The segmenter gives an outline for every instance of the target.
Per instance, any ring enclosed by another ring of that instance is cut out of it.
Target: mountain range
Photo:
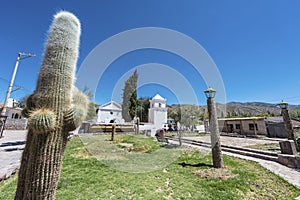
[[[281,113],[281,109],[275,104],[260,102],[230,102],[226,104],[217,104],[217,108],[218,116],[221,117],[235,117],[239,116],[240,117],[263,116],[279,116]],[[205,105],[201,105],[201,106],[185,104],[181,105],[177,104],[174,104],[170,106],[169,107],[168,113],[177,113],[181,112],[182,116],[185,112],[187,116],[188,115],[203,116],[204,111],[206,107]],[[300,105],[289,105],[288,109],[289,109],[291,115],[292,112],[293,117],[298,118],[299,118],[300,114]],[[226,112],[225,110],[223,106],[226,106]]]
[[[238,102],[231,102],[226,104],[226,111],[234,114],[241,115],[247,115],[254,116],[266,114],[268,113],[269,114],[280,115],[281,111],[281,109],[275,104],[259,102],[248,102],[244,103]],[[300,105],[289,105],[288,109],[291,110],[300,110]]]

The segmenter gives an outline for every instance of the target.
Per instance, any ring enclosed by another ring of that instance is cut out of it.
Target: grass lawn
[[[279,142],[277,143],[271,143],[261,144],[246,146],[248,148],[262,150],[268,151],[272,151],[277,153],[281,153],[281,151],[280,147]]]
[[[297,139],[300,138],[300,132],[296,132],[295,135],[295,136]]]
[[[63,167],[56,198],[65,200],[94,199],[190,199],[285,199],[293,199],[300,195],[300,190],[296,188],[277,176],[253,162],[239,159],[223,155],[226,168],[222,169],[215,169],[211,167],[211,154],[205,155],[193,148],[179,148],[171,145],[165,147],[160,143],[155,142],[150,138],[145,138],[141,136],[117,135],[115,142],[108,141],[109,136],[102,136],[87,136],[80,138],[73,138],[68,144],[64,157]],[[16,179],[15,177],[0,183],[0,199],[13,199],[16,186]]]
[[[205,133],[191,132],[182,132],[181,135],[183,137],[194,137],[205,136],[210,135]],[[170,132],[166,132],[165,135],[168,136],[174,136],[178,137],[178,133],[177,131],[174,131]]]

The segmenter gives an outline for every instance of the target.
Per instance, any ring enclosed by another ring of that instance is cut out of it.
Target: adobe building
[[[285,124],[282,116],[278,117],[266,117],[265,120],[267,131],[268,136],[270,137],[283,138],[287,138],[286,130],[285,128]],[[298,132],[300,129],[300,121],[295,119],[291,119],[292,124],[294,131],[294,132]]]
[[[263,117],[246,117],[244,118],[230,118],[218,119],[219,126],[220,130],[220,132],[231,133],[238,133],[242,135],[248,135],[246,136],[253,135],[267,135],[267,131],[266,127],[265,118]]]

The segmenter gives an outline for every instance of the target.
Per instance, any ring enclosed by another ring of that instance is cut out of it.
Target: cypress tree
[[[136,116],[137,102],[137,84],[138,74],[136,69],[133,74],[126,80],[123,91],[123,95],[122,114],[123,119],[128,122],[130,121]]]

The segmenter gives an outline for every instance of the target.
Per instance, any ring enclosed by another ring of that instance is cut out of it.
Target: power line
[[[3,105],[3,109],[2,110],[1,115],[5,115],[6,113],[6,109],[8,100],[10,97],[10,93],[12,92],[13,84],[14,86],[14,81],[17,71],[19,63],[20,60],[35,56],[35,54],[27,54],[19,52],[16,61],[11,78],[6,95]]]
[[[19,85],[15,85],[12,87],[17,88],[28,91],[29,92],[31,92],[31,90],[23,86]],[[10,81],[4,78],[0,77],[0,81],[1,80],[5,82],[8,82],[9,84]]]

